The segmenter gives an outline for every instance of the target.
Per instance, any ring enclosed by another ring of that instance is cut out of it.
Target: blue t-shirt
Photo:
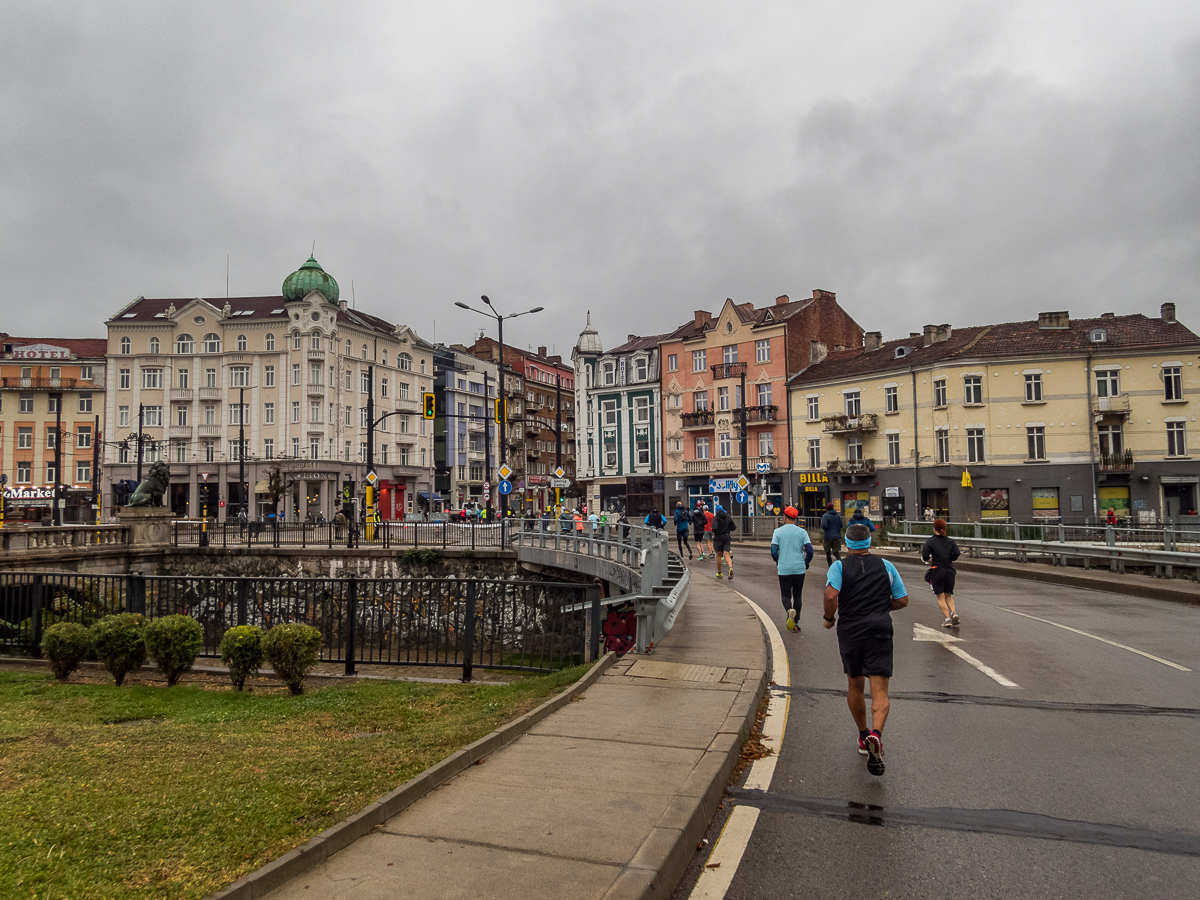
[[[906,588],[897,570],[888,559],[882,560],[889,577],[892,600],[907,596]],[[828,570],[827,579],[827,584],[840,592],[842,585],[842,560],[836,560]]]
[[[772,536],[772,547],[778,547],[777,571],[779,575],[789,575],[804,574],[806,570],[804,546],[812,542],[806,530],[797,525],[788,523],[775,529]]]

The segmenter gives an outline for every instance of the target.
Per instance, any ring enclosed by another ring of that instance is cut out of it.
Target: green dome
[[[336,304],[339,299],[339,288],[335,279],[323,270],[311,255],[303,265],[284,280],[282,287],[282,294],[286,301],[300,301],[312,291],[320,291],[329,303]]]

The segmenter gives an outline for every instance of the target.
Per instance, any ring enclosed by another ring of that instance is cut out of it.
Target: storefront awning
[[[442,502],[443,499],[440,494],[436,493],[423,492],[419,492],[420,499],[429,500],[438,502]]]
[[[256,483],[254,490],[256,494],[265,494],[269,492],[269,484],[267,480],[261,480]]]

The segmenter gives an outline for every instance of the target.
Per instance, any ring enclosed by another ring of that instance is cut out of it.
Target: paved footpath
[[[477,764],[463,763],[461,772],[335,853],[321,852],[319,837],[309,855],[329,858],[287,881],[288,863],[265,868],[216,895],[223,898],[269,897],[273,900],[369,900],[404,897],[408,900],[503,898],[667,898],[682,874],[717,807],[769,679],[768,650],[758,618],[744,601],[705,571],[695,570],[689,599],[673,629],[652,655],[618,659],[576,698],[507,743],[498,736]]]

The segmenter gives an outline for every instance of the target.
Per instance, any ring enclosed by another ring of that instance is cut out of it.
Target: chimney
[[[703,310],[696,310],[694,313],[694,324],[697,329],[701,329],[713,320],[710,312]]]
[[[821,289],[813,289],[813,300],[828,300],[832,302],[836,301],[836,294],[833,292]]]
[[[538,346],[538,356],[543,358],[547,356],[547,346]]]
[[[1056,311],[1054,312],[1043,312],[1038,314],[1038,325],[1039,329],[1066,329],[1070,327],[1069,311]]]
[[[810,341],[810,364],[817,364],[824,360],[828,353],[827,347],[824,342],[816,341]]]
[[[1100,318],[1104,319],[1108,319],[1115,318],[1115,313],[1111,312],[1106,312],[1101,314]]]
[[[1161,309],[1161,317],[1164,322],[1169,323],[1173,323],[1176,321],[1175,316],[1175,304],[1171,302],[1162,304]]]
[[[864,336],[864,352],[878,351],[881,347],[882,341],[882,332],[867,332]]]
[[[921,337],[921,334],[917,332],[910,332],[910,338],[914,338],[913,339]]]
[[[638,336],[634,334],[628,334],[627,337],[627,342],[631,342],[635,340]]]
[[[938,326],[928,324],[923,327],[923,347],[930,347],[934,342],[934,337]]]
[[[935,342],[947,341],[951,337],[952,329],[950,324],[943,324],[938,327],[935,337]]]
[[[787,294],[778,296],[775,300],[775,306],[787,304],[791,301]]]

